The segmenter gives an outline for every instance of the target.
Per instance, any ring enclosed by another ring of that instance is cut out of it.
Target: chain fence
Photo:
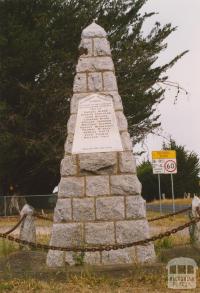
[[[9,230],[4,233],[5,235],[9,235],[10,234],[17,229],[20,225],[25,219],[27,215],[23,215],[19,221],[18,221],[16,225]]]
[[[35,249],[50,250],[66,251],[79,252],[87,252],[106,251],[122,249],[135,246],[142,245],[146,245],[151,242],[162,239],[162,238],[167,237],[180,231],[193,226],[200,221],[200,212],[198,208],[197,210],[199,217],[193,218],[188,222],[179,226],[153,236],[145,239],[132,242],[128,243],[118,244],[107,245],[91,246],[71,246],[65,247],[55,246],[38,243],[28,241],[17,238],[10,235],[9,234],[15,230],[22,222],[25,219],[26,215],[23,216],[13,228],[8,231],[4,233],[0,233],[0,238],[7,239],[14,242],[19,243],[19,244],[28,246]],[[181,210],[181,211],[169,214],[164,217],[171,217],[186,211],[186,209]],[[52,220],[52,219],[36,214],[34,215],[37,217],[42,218],[46,220]],[[162,217],[158,217],[153,219],[154,221],[157,220],[163,219],[163,215]],[[187,208],[187,210],[191,209],[192,208]]]
[[[71,246],[65,247],[55,246],[38,243],[36,243],[24,240],[14,237],[8,234],[8,232],[4,233],[0,233],[0,238],[4,238],[22,245],[26,245],[30,247],[35,249],[48,250],[66,251],[79,252],[88,252],[105,251],[116,250],[141,245],[146,245],[151,242],[162,239],[162,238],[167,237],[193,225],[194,225],[200,221],[200,217],[198,217],[186,223],[175,228],[173,228],[167,231],[142,240],[132,242],[128,243],[118,244],[109,245],[89,246]]]
[[[35,206],[34,207],[38,214],[49,214],[53,213],[54,208],[56,204],[57,199],[57,195],[55,192],[54,194],[38,195],[18,195],[6,196],[0,195],[0,217],[10,217],[19,215],[21,210],[26,203],[31,204],[29,205]],[[154,211],[154,208],[147,204],[147,211]],[[184,207],[184,209],[180,211],[180,214],[182,212],[188,212],[186,211],[190,209],[190,207]],[[158,217],[161,218],[159,219],[165,218],[166,215]],[[149,221],[154,221],[154,219],[149,219]],[[178,210],[177,215],[179,213]],[[172,214],[167,214],[169,215],[173,214],[171,213]]]
[[[191,211],[191,207],[192,206],[188,207],[173,213],[171,213],[157,217],[152,218],[148,219],[147,218],[148,222],[153,222],[158,220],[165,219],[170,217],[175,216],[179,214],[184,213],[188,211]],[[40,219],[41,219],[53,222],[53,218],[48,217],[37,213],[35,213],[34,216]]]
[[[171,213],[157,217],[155,217],[147,220],[150,222],[156,221],[159,220],[168,218],[172,216],[178,215],[179,214],[184,213],[191,210],[191,206],[189,207],[188,207],[173,213]]]

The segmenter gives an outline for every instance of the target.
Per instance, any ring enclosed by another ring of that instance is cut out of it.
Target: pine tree
[[[104,27],[108,34],[112,50],[120,92],[129,124],[129,130],[136,143],[159,126],[159,116],[155,114],[155,107],[163,98],[164,89],[155,85],[167,79],[165,73],[185,52],[178,55],[170,62],[162,66],[153,66],[160,52],[166,48],[165,40],[175,29],[169,24],[162,26],[156,23],[147,37],[142,35],[142,24],[155,13],[141,15],[140,10],[146,2],[145,0],[126,1],[114,0],[109,1],[101,0],[71,0],[66,1],[58,0],[1,0],[0,5],[0,179],[2,192],[6,194],[10,185],[17,186],[21,193],[49,193],[58,181],[60,160],[63,155],[63,146],[66,135],[66,128],[69,112],[69,101],[72,94],[72,85],[78,53],[78,48],[81,30],[95,19],[97,23]]]

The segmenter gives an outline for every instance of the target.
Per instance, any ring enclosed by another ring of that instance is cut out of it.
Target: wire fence
[[[33,206],[34,206],[35,210],[39,212],[43,211],[48,214],[49,213],[53,212],[57,199],[57,194],[48,194],[46,195],[21,195],[5,196],[1,196],[0,194],[0,215],[1,217],[14,216],[19,215],[20,212],[24,205],[25,204],[27,203]]]
[[[152,218],[147,218],[148,222],[152,222],[165,219],[174,216],[184,213],[188,212],[188,216],[190,211],[191,212],[192,207],[191,206],[186,208],[185,208],[176,212],[167,214],[160,216]],[[52,222],[53,222],[53,218],[52,218],[48,216],[42,215],[36,212],[35,211],[34,215],[36,218],[46,220]]]
[[[36,195],[18,195],[6,196],[0,195],[0,217],[16,216],[20,214],[20,212],[24,205],[25,204],[27,203],[34,207],[35,210],[39,213],[44,215],[45,214],[53,213],[53,211],[57,201],[57,195],[55,192],[54,194]],[[159,206],[157,205],[151,205],[147,204],[147,211],[152,211],[159,212]],[[182,213],[182,209],[186,212],[191,208],[186,205],[182,205],[176,207],[178,213]],[[171,205],[164,205],[167,207],[165,211],[162,212],[165,214],[171,209]],[[152,221],[154,221],[153,218]]]

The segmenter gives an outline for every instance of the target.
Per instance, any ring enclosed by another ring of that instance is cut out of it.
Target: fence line
[[[110,245],[88,246],[72,246],[64,247],[48,245],[43,244],[39,243],[36,243],[18,238],[8,235],[12,232],[20,225],[23,220],[25,220],[26,215],[24,215],[13,228],[8,231],[4,233],[0,233],[0,238],[8,239],[9,240],[18,243],[22,245],[27,245],[31,247],[36,249],[51,250],[65,251],[82,252],[108,251],[122,249],[134,246],[142,245],[146,245],[149,243],[165,237],[168,237],[173,234],[177,233],[177,232],[190,227],[194,225],[200,221],[200,216],[193,218],[192,219],[191,221],[187,222],[184,224],[170,230],[166,231],[145,239],[128,243]],[[197,213],[200,215],[200,211],[197,207]],[[167,216],[174,216],[171,214]],[[34,215],[37,216],[39,215]]]
[[[22,245],[27,245],[31,247],[32,248],[46,250],[70,251],[75,252],[88,252],[105,251],[116,250],[141,245],[146,245],[149,243],[165,237],[169,237],[169,236],[178,232],[199,222],[200,221],[200,217],[195,218],[191,220],[191,221],[172,229],[167,231],[142,240],[136,241],[129,243],[120,244],[108,245],[90,246],[85,247],[83,246],[75,246],[63,247],[48,245],[43,244],[39,243],[36,243],[20,239],[7,234],[8,233],[0,233],[0,238],[8,239],[9,240],[18,243]],[[16,225],[15,226],[19,225],[19,223]]]
[[[56,194],[46,194],[44,195],[19,195],[5,196],[1,195],[0,198],[0,216],[7,217],[5,216],[19,215],[20,211],[25,203],[31,199],[31,200],[35,200],[43,198],[49,198],[49,199],[46,204],[48,206],[42,208],[51,211],[53,211],[54,206],[54,200],[56,203]]]
[[[173,213],[171,213],[157,217],[152,218],[148,219],[147,218],[148,222],[151,222],[167,218],[178,215],[179,214],[183,213],[187,211],[190,211],[191,209],[191,207],[188,207]],[[40,219],[41,219],[53,222],[53,218],[50,218],[40,214],[36,213],[34,213],[34,216]]]
[[[172,216],[174,216],[185,212],[191,210],[191,207],[187,207],[189,208],[185,208],[176,212],[167,214],[162,216],[157,217],[149,219],[147,220],[150,222],[151,222],[163,219],[168,218]]]

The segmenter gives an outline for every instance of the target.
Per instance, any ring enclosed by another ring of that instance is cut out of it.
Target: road
[[[147,211],[159,212],[160,211],[160,207],[159,204],[147,204]],[[163,204],[162,207],[162,212],[165,213],[171,213],[173,212],[173,208],[172,204]],[[182,204],[184,205],[175,205],[175,211],[178,211],[186,208],[190,206],[191,205],[186,205]],[[189,211],[185,212],[188,213],[188,212]]]

